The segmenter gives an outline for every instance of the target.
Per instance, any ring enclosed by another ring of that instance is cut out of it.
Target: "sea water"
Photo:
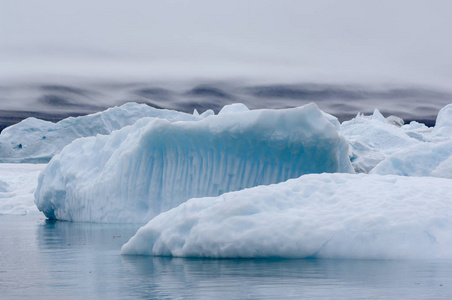
[[[137,230],[139,225],[79,223],[46,220],[42,215],[16,216],[0,216],[0,299],[21,298],[44,299],[238,299],[450,299],[452,295],[452,261],[400,260],[303,260],[281,259],[197,259],[139,256],[123,256],[119,254],[120,248]]]

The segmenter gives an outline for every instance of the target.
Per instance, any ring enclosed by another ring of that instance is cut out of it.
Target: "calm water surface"
[[[94,224],[49,221],[37,216],[0,216],[0,299],[24,298],[37,299],[189,299],[370,299],[452,299],[452,261],[301,260],[265,259],[242,259],[226,260],[120,256],[120,247],[137,231],[138,225]]]

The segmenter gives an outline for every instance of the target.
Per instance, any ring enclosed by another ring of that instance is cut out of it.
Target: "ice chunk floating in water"
[[[266,257],[379,259],[452,258],[452,185],[450,179],[371,175],[365,174],[310,174],[278,184],[258,187],[224,194],[218,197],[192,199],[156,217],[138,231],[122,248],[121,254],[134,255],[155,255],[188,257],[245,258]]]
[[[53,158],[41,175],[35,195],[35,201],[38,207],[49,218],[65,220],[105,222],[146,222],[161,212],[166,211],[193,197],[217,196],[223,193],[255,186],[280,182],[309,173],[336,172],[353,172],[348,156],[348,142],[337,133],[335,126],[325,118],[314,103],[298,108],[279,110],[262,110],[248,111],[237,106],[217,116],[211,116],[197,122],[181,122],[171,123],[166,120],[145,118],[133,125],[114,132],[109,136],[101,136],[79,139],[69,145],[58,155]]]
[[[29,118],[19,123],[4,129],[0,135],[0,163],[6,162],[15,163],[17,162],[46,163],[65,146],[77,138],[90,136],[94,136],[98,134],[108,134],[125,126],[134,124],[139,119],[145,117],[154,117],[167,119],[172,122],[177,121],[192,121],[201,119],[202,117],[169,110],[157,109],[148,106],[144,104],[131,103],[127,103],[119,107],[110,108],[102,112],[76,118],[72,117],[54,123],[33,118]]]

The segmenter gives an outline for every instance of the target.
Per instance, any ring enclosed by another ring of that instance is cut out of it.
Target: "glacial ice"
[[[400,127],[392,124],[392,118],[389,123],[378,110],[375,110],[372,116],[368,117],[367,116],[359,115],[352,120],[343,122],[340,128],[340,133],[350,142],[350,158],[353,166],[356,172],[368,173],[380,162],[390,155],[396,152],[414,145],[420,144],[419,139],[411,137]]]
[[[195,198],[157,216],[139,230],[122,248],[121,253],[127,255],[155,255],[189,257],[233,258],[279,257],[302,258],[402,259],[452,259],[452,188],[451,179],[371,175],[367,174],[323,174],[306,175],[277,184],[227,193],[217,197]]]
[[[434,127],[428,127],[424,124],[413,121],[409,124],[403,125],[402,128],[405,133],[411,137],[415,138],[423,142],[440,142],[450,140],[452,137],[452,103],[442,108],[438,113]]]
[[[446,159],[439,163],[436,167],[430,174],[431,176],[436,177],[447,178],[452,179],[452,156],[448,156],[450,157]]]
[[[7,215],[11,214],[18,215],[23,215],[35,213],[38,213],[38,209],[34,203],[34,194],[37,184],[37,179],[40,172],[45,168],[46,164],[18,164],[0,163],[0,215]]]
[[[437,116],[436,123],[434,128],[432,132],[433,135],[440,137],[452,138],[452,103],[451,103],[440,110]]]
[[[232,104],[226,105],[220,110],[219,115],[230,113],[244,112],[249,111],[249,110],[247,106],[241,103],[236,103]]]
[[[280,182],[309,173],[336,172],[354,172],[348,157],[348,143],[337,131],[331,122],[326,119],[314,103],[297,108],[278,110],[257,110],[249,111],[240,106],[232,106],[218,115],[209,117],[197,122],[172,122],[162,119],[142,118],[134,124],[113,132],[108,136],[98,136],[78,139],[67,146],[51,160],[40,176],[35,196],[35,204],[48,218],[75,221],[113,222],[146,222],[161,212],[166,211],[194,197],[217,196],[226,192]]]
[[[27,163],[46,163],[56,154],[60,152],[65,146],[77,138],[90,136],[94,136],[98,134],[108,134],[127,125],[132,125],[139,119],[143,117],[154,117],[166,119],[171,122],[180,121],[193,121],[202,119],[202,117],[169,110],[157,109],[148,106],[144,104],[131,103],[127,103],[119,107],[110,108],[102,112],[80,117],[70,117],[55,123],[41,120],[34,118],[28,118],[19,123],[4,129],[0,135],[0,163]]]
[[[412,146],[406,149],[399,151],[385,159],[374,167],[369,173],[384,175],[387,174],[406,176],[430,176],[450,178],[452,177],[452,166],[445,161],[452,158],[452,140],[438,143],[424,143]],[[439,171],[435,169],[440,168]]]
[[[422,123],[419,123],[415,121],[412,121],[408,124],[406,124],[401,127],[404,133],[408,135],[408,136],[418,140],[422,142],[428,142],[432,140],[432,135],[433,127],[429,127]]]
[[[21,143],[21,149],[30,149],[28,157],[11,156],[6,159],[37,161],[57,153],[64,145],[55,141],[62,136],[77,137],[68,129],[82,127],[73,132],[96,135],[96,130],[110,135],[99,135],[67,141],[68,145],[46,165],[0,163],[0,214],[19,214],[36,213],[38,208],[49,218],[75,221],[148,223],[122,248],[122,254],[183,256],[194,257],[271,257],[364,258],[379,259],[452,258],[452,126],[452,104],[442,108],[433,129],[415,121],[407,124],[397,117],[385,117],[376,109],[371,117],[360,115],[342,124],[335,117],[320,111],[314,104],[295,109],[250,111],[246,106],[239,104],[225,106],[216,117],[210,110],[200,115],[196,110],[192,115],[149,108],[157,118],[140,118],[137,114],[147,107],[135,104],[127,104],[99,118],[72,118],[48,140],[49,144],[25,142],[41,135],[43,131],[51,133],[56,124],[32,119],[11,127],[0,138],[0,151],[5,144]],[[353,172],[353,166],[356,171],[372,174],[331,174],[322,172]]]
[[[435,127],[428,129],[425,125],[414,122],[410,123],[409,126],[403,126],[402,129],[406,134],[417,139],[422,142],[406,148],[401,148],[396,152],[388,155],[371,170],[370,173],[379,174],[390,174],[406,176],[430,176],[448,178],[452,178],[452,118],[452,103],[441,109],[437,118]]]

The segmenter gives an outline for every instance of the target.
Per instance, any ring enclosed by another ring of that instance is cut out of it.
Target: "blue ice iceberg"
[[[248,111],[239,106],[231,107],[220,114],[195,122],[189,121],[172,123],[164,119],[144,118],[133,125],[114,132],[110,135],[77,139],[52,159],[40,176],[35,196],[35,204],[48,218],[77,221],[112,222],[147,222],[153,217],[178,205],[193,197],[217,196],[226,192],[280,182],[309,173],[336,172],[354,172],[348,157],[348,142],[339,135],[331,120],[327,120],[315,104],[309,104],[298,108],[278,110],[260,110]]]

